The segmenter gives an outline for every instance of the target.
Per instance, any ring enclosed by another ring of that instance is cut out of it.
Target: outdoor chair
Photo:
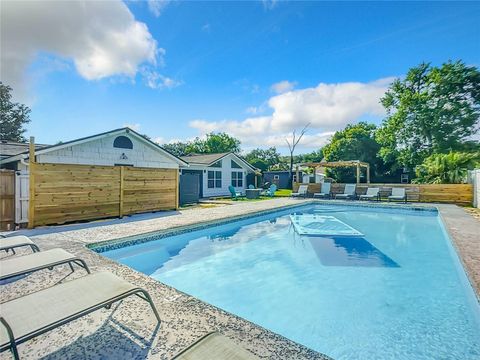
[[[110,309],[112,304],[132,295],[136,295],[150,304],[158,323],[160,323],[160,317],[150,296],[147,291],[124,280],[109,272],[99,272],[90,275],[63,283],[1,304],[0,311],[0,352],[11,349],[15,359],[20,359],[17,346],[29,340],[102,308]]]
[[[172,360],[210,360],[214,359],[231,360],[259,360],[259,358],[238,345],[228,338],[217,332],[213,332],[202,337],[187,348],[175,356]]]
[[[335,195],[335,199],[354,199],[356,196],[355,189],[356,191],[356,184],[346,184],[345,186],[344,193]]]
[[[401,201],[403,200],[406,204],[407,200],[407,196],[405,188],[392,188],[392,192],[390,196],[388,196],[388,201],[395,200]]]
[[[78,265],[90,273],[90,271],[84,260],[83,260],[72,254],[60,248],[56,248],[27,255],[9,258],[0,261],[0,280],[4,280],[46,269],[52,270],[56,266],[65,264],[69,265],[72,272],[74,271],[73,264]]]
[[[248,187],[248,189],[255,189],[255,186],[252,184],[251,183]]]
[[[325,182],[321,184],[321,192],[319,193],[314,193],[313,196],[315,198],[330,198],[331,196],[331,183],[327,183]]]
[[[272,197],[276,196],[275,195],[276,190],[277,192],[277,186],[275,184],[271,184],[270,187],[263,192],[262,195]]]
[[[237,200],[238,197],[242,197],[243,196],[241,192],[237,192],[233,186],[231,184],[228,188],[230,193],[233,200]]]
[[[39,247],[30,239],[28,237],[21,235],[16,235],[18,236],[4,237],[0,238],[0,251],[4,251],[8,253],[11,250],[16,255],[15,249],[22,247],[30,247],[33,252],[37,252],[40,251]]]
[[[302,196],[306,198],[307,197],[308,185],[307,185],[301,184],[303,185],[299,185],[299,187],[297,190],[297,192],[292,192],[291,195],[293,197],[298,197]]]
[[[380,193],[379,195],[380,188],[368,188],[366,194],[361,195],[359,196],[359,200],[375,200],[379,201],[380,199]]]

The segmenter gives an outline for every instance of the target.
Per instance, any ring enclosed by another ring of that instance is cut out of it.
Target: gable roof
[[[115,135],[127,134],[131,135],[138,140],[145,143],[159,151],[179,164],[188,166],[188,163],[168,151],[156,143],[150,140],[128,127],[125,127],[117,129],[93,135],[69,141],[50,146],[46,146],[35,150],[35,155],[39,155],[64,148],[103,138],[108,136]],[[2,163],[6,163],[19,160],[22,158],[27,159],[29,152],[27,147],[27,150],[16,155],[1,160]]]
[[[209,166],[229,155],[231,155],[246,167],[252,171],[256,170],[255,168],[242,158],[236,154],[232,152],[225,152],[223,153],[201,154],[191,154],[181,157],[181,159],[193,165],[200,165]]]
[[[5,140],[1,140],[0,143],[0,158],[5,158],[19,154],[24,152],[28,152],[29,147],[29,143],[16,142],[12,141]],[[42,144],[35,144],[35,148],[38,149],[44,148],[50,145]]]

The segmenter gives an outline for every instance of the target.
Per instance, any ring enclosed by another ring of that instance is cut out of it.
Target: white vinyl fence
[[[472,171],[470,175],[470,179],[473,185],[473,190],[474,194],[473,205],[475,207],[480,208],[480,169],[476,169]]]

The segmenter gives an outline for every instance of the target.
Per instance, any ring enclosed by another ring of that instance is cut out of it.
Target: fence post
[[[175,192],[175,210],[178,210],[179,208],[179,173],[179,169],[174,169],[175,173],[175,181],[176,185]]]
[[[120,166],[120,180],[119,199],[119,217],[122,218],[123,216],[124,195],[124,176],[125,168],[124,166]]]
[[[28,222],[28,229],[34,229],[35,213],[35,186],[34,171],[36,161],[35,160],[35,140],[33,136],[31,136],[29,146],[29,199]]]

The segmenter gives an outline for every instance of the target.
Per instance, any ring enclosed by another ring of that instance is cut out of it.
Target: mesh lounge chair
[[[392,188],[392,192],[390,196],[388,196],[388,201],[394,200],[398,200],[400,201],[404,200],[406,204],[407,200],[407,196],[406,193],[405,188]]]
[[[313,196],[314,198],[318,197],[323,198],[327,197],[330,198],[331,196],[331,183],[322,183],[321,188],[321,192],[319,193],[314,193]]]
[[[359,196],[359,200],[372,200],[374,199],[378,201],[380,200],[379,190],[381,189],[377,188],[368,188],[366,194],[362,195]]]
[[[2,236],[1,240],[0,238],[0,251],[3,251],[2,250],[7,252],[11,250],[15,255],[15,249],[21,247],[26,247],[26,246],[31,248],[33,252],[37,252],[41,250],[38,247],[32,240],[27,237],[22,235],[17,235],[19,236],[5,237]]]
[[[10,349],[15,359],[19,359],[17,346],[35,337],[104,307],[109,309],[112,304],[131,295],[136,295],[149,303],[159,323],[161,320],[148,292],[108,272],[100,272],[57,285],[16,299],[1,304],[0,311],[0,352]]]
[[[213,332],[202,337],[194,343],[173,358],[173,360],[227,360],[258,360],[259,358],[236,344],[231,340],[217,332]]]
[[[335,199],[339,199],[337,198],[343,199],[347,199],[351,198],[354,199],[356,195],[355,192],[356,188],[356,184],[346,184],[345,186],[344,193],[342,194],[337,194],[335,195]]]
[[[293,197],[298,197],[302,196],[306,198],[308,189],[308,185],[300,185],[296,192],[292,192],[291,195]]]
[[[0,261],[0,280],[3,280],[45,269],[51,269],[56,266],[64,264],[69,264],[71,270],[74,271],[73,264],[75,264],[85,269],[90,274],[90,270],[84,261],[76,256],[62,249],[52,249],[44,251],[22,256],[5,259]]]

